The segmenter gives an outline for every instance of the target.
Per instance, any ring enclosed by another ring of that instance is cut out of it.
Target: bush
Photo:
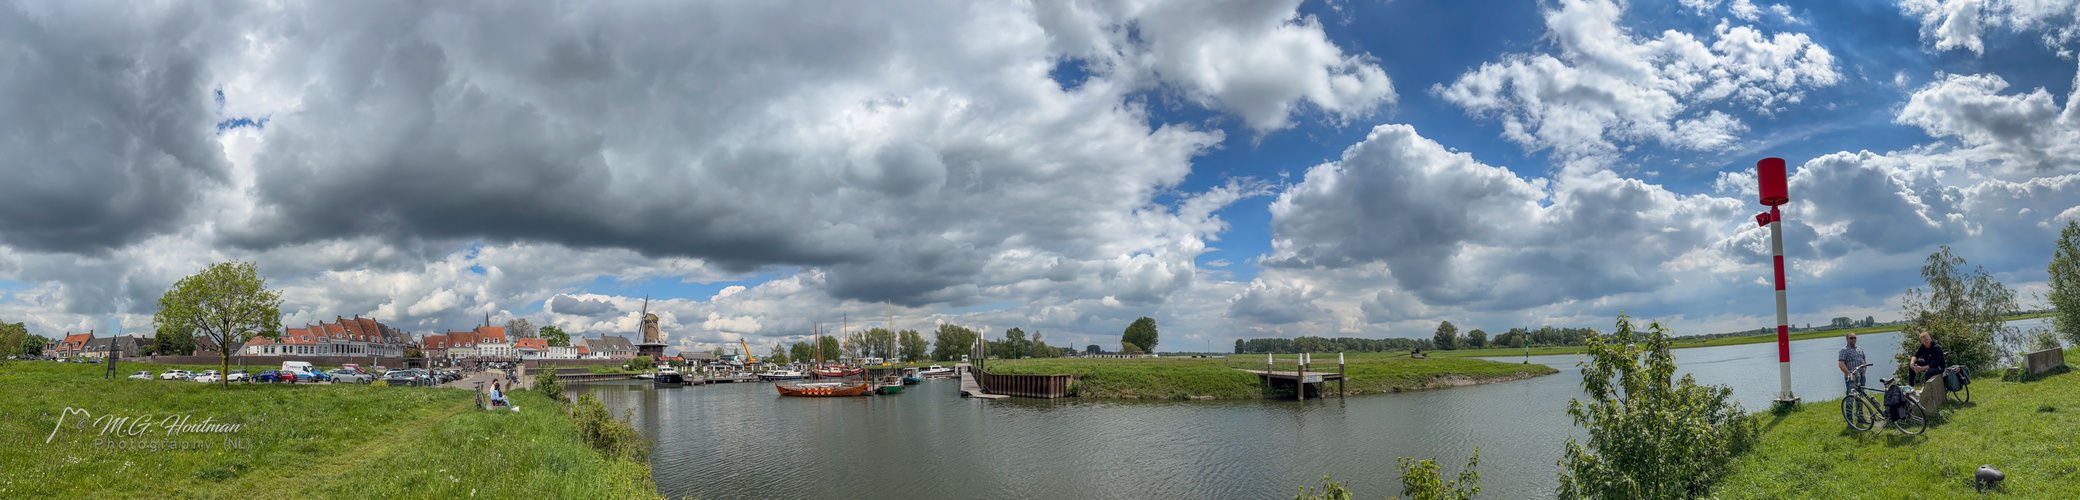
[[[1572,399],[1568,414],[1589,433],[1586,447],[1571,437],[1566,442],[1558,493],[1559,498],[1691,498],[1707,496],[1712,485],[1732,472],[1734,457],[1751,449],[1760,437],[1756,419],[1742,412],[1726,386],[1699,386],[1689,374],[1671,383],[1675,369],[1665,326],[1651,321],[1641,344],[1628,342],[1636,336],[1630,317],[1620,315],[1615,334],[1590,336],[1582,383],[1591,400]]]
[[[563,387],[558,380],[554,369],[548,369],[540,372],[535,378],[534,389],[560,404],[565,402]]]
[[[650,443],[630,425],[614,417],[599,400],[590,394],[581,395],[571,413],[584,440],[594,448],[609,457],[626,458],[640,462],[646,461],[649,453]]]
[[[1326,476],[1322,479],[1325,483],[1320,492],[1311,487],[1302,486],[1293,500],[1350,500],[1354,498],[1353,493],[1346,487],[1337,482],[1329,481],[1331,476]]]
[[[1433,458],[1419,461],[1411,458],[1400,458],[1398,467],[1402,474],[1403,494],[1408,496],[1411,500],[1469,500],[1479,493],[1479,475],[1476,469],[1480,451],[1476,447],[1466,466],[1455,480],[1445,482],[1441,477],[1441,469]]]
[[[653,361],[650,357],[644,356],[639,356],[631,359],[628,363],[628,365],[631,369],[639,371],[651,369],[653,365]]]

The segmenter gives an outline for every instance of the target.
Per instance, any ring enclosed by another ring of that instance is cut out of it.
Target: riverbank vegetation
[[[576,419],[535,391],[515,391],[510,397],[523,411],[474,411],[474,394],[461,390],[351,385],[205,384],[177,381],[103,380],[105,365],[19,362],[0,364],[0,471],[0,498],[83,498],[126,497],[219,498],[300,497],[337,498],[471,498],[656,498],[648,462],[597,450],[583,438]],[[190,423],[239,424],[238,432],[170,436],[157,424],[135,436],[104,435],[92,419],[103,416],[160,418],[187,414]],[[141,369],[157,372],[176,366],[141,364],[118,367],[125,373]],[[83,416],[65,409],[84,410],[88,426],[74,427]]]
[[[1077,396],[1081,397],[1127,399],[1261,399],[1280,395],[1266,394],[1258,376],[1240,369],[1265,370],[1261,357],[1237,356],[1225,358],[1080,358],[992,360],[986,365],[989,372],[1003,374],[1074,374],[1078,376]],[[1431,389],[1535,377],[1559,372],[1545,365],[1495,362],[1471,359],[1418,359],[1382,354],[1346,355],[1346,395],[1377,394]],[[1335,372],[1334,355],[1319,355],[1311,371]],[[1289,356],[1273,367],[1278,370],[1293,370],[1295,361]],[[1335,391],[1335,383],[1328,383],[1323,390]]]
[[[1762,414],[1764,432],[1753,452],[1733,462],[1736,471],[1715,491],[1723,496],[1749,498],[1963,498],[1980,496],[1971,485],[1975,469],[1990,464],[2007,476],[1997,493],[2009,498],[2080,498],[2080,406],[2080,377],[2067,370],[2025,381],[2005,381],[1993,376],[1973,377],[1970,402],[1950,401],[1922,435],[1908,436],[1881,426],[1871,431],[1850,430],[1841,418],[1839,400],[1811,401],[1783,414]],[[2068,350],[2066,364],[2080,363],[2080,357]]]

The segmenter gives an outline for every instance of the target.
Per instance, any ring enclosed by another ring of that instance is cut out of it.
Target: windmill
[[[647,312],[649,299],[646,294],[639,318],[639,327],[641,343],[637,345],[638,354],[642,356],[648,356],[654,361],[664,358],[666,344],[662,343],[659,318],[655,315]]]

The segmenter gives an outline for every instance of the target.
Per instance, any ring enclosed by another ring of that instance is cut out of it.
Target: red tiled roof
[[[545,339],[535,338],[525,338],[516,340],[514,344],[515,348],[530,348],[540,350],[546,350],[548,346]]]
[[[585,346],[581,345],[576,347],[578,353],[582,355],[583,354],[590,354],[590,349]]]
[[[343,327],[345,338],[351,340],[365,340],[358,321],[349,320],[336,316],[336,323]]]
[[[448,347],[447,343],[450,341],[449,336],[443,335],[427,335],[422,340],[422,346],[429,348],[444,348]]]
[[[82,346],[93,338],[91,333],[85,334],[67,335],[61,342],[61,346]]]
[[[473,330],[478,334],[479,342],[496,343],[502,343],[506,341],[506,333],[504,327],[479,327]]]
[[[372,319],[366,318],[360,318],[358,316],[353,321],[360,324],[364,335],[367,337],[362,340],[373,342],[382,342],[381,333],[381,326]]]
[[[319,326],[323,327],[324,331],[320,336],[327,336],[333,338],[342,338],[345,334],[345,330],[339,323],[327,324],[321,322]]]

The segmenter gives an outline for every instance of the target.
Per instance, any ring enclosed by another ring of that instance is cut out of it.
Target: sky
[[[359,315],[423,335],[520,317],[582,335],[634,334],[644,308],[661,316],[668,342],[682,349],[802,341],[816,328],[968,326],[994,337],[1015,326],[1053,345],[1117,347],[1120,332],[1138,316],[1158,320],[1162,351],[1229,350],[1238,337],[1429,337],[1440,321],[1491,332],[1538,326],[1609,327],[1620,314],[1663,321],[1681,335],[1774,327],[1768,231],[1756,225],[1756,161],[1781,156],[1792,166],[1784,229],[1792,323],[1824,324],[1834,317],[1895,319],[1927,256],[1944,245],[2038,305],[2057,230],[2080,215],[2080,112],[2073,108],[2080,1],[1928,0],[1774,3],[1752,0],[1342,1],[492,2],[339,2],[206,0],[193,2],[1,1],[0,5],[0,321],[25,322],[34,334],[149,331],[157,299],[175,281],[217,261],[253,261],[282,296],[286,326]]]

